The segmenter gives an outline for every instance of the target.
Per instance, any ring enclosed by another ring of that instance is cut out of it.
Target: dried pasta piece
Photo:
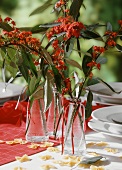
[[[106,169],[102,166],[98,166],[100,167],[92,165],[90,166],[90,170],[104,170]]]
[[[64,154],[63,159],[76,159],[77,157],[73,155],[74,156],[69,155],[65,155]]]
[[[16,167],[12,170],[26,170],[26,168],[20,167]]]
[[[53,163],[58,164],[61,166],[67,166],[67,162],[66,161],[58,160],[54,160]]]
[[[34,143],[30,143],[32,144],[27,146],[27,147],[32,149],[36,149],[41,145]]]
[[[93,142],[90,142],[86,144],[86,147],[91,147],[95,145],[97,143]]]
[[[22,142],[22,138],[15,138],[14,141],[16,143],[21,143]]]
[[[40,144],[40,147],[50,147],[54,145],[54,143],[52,142],[45,142],[42,144]]]
[[[68,166],[72,167],[79,163],[80,161],[73,160],[75,161],[72,160],[67,162],[67,166]]]
[[[64,154],[63,159],[71,161],[73,160],[74,161],[81,161],[82,157],[74,156],[69,155],[65,155]]]
[[[21,162],[24,162],[32,160],[27,156],[29,155],[26,154],[21,157],[17,156],[16,155],[15,159]]]
[[[39,157],[41,158],[41,159],[45,161],[47,160],[54,159],[51,155],[44,155]]]
[[[0,139],[0,144],[2,144],[6,142],[2,140],[1,141]]]
[[[6,144],[12,145],[17,144],[13,141],[6,141]]]
[[[43,165],[40,167],[44,170],[57,169],[55,166],[47,164],[48,165]]]
[[[23,140],[19,143],[23,145],[27,143],[29,142],[25,140]]]
[[[107,152],[111,152],[115,154],[116,153],[118,152],[118,149],[112,148],[104,148]]]
[[[90,166],[90,164],[86,164],[82,163],[78,165],[78,167],[85,168],[89,168]]]
[[[109,144],[106,142],[104,142],[100,141],[102,142],[98,142],[94,145],[101,147],[107,146]]]
[[[101,155],[95,152],[88,152],[89,155],[98,156],[99,156]]]
[[[58,148],[54,147],[49,147],[46,149],[50,152],[60,152],[60,150]]]

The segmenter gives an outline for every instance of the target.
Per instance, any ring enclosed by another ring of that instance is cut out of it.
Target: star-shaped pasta
[[[45,142],[41,144],[40,143],[40,147],[50,147],[54,145],[54,143],[52,142]]]
[[[60,152],[60,150],[58,148],[54,147],[49,147],[46,149],[50,152]]]
[[[26,154],[22,156],[23,157],[17,156],[15,158],[15,159],[21,162],[24,162],[32,160],[27,156],[29,155]]]
[[[106,169],[102,166],[98,166],[100,167],[92,165],[90,166],[90,170],[104,170]]]
[[[27,170],[25,168],[21,167],[16,167],[12,170]]]
[[[44,155],[39,157],[41,158],[41,159],[45,161],[47,160],[54,159],[51,155]]]
[[[104,148],[107,152],[111,152],[115,154],[116,153],[118,152],[118,149],[112,148]]]
[[[38,149],[36,148],[40,147],[40,145],[35,143],[32,143],[26,147],[33,149]]]
[[[47,164],[48,165],[43,165],[40,167],[44,170],[57,169],[55,166]]]

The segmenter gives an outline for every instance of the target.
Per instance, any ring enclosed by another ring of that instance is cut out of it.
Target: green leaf
[[[45,10],[50,6],[52,5],[51,2],[53,0],[47,0],[43,5],[35,9],[29,16],[30,16],[41,13]]]
[[[89,71],[90,67],[87,66],[88,63],[92,61],[92,57],[86,54],[86,56],[85,54],[83,60],[82,64],[82,68],[85,75],[86,77]],[[87,52],[91,54],[92,52],[92,46]]]
[[[96,63],[105,64],[107,62],[107,58],[105,57],[103,57],[99,56],[96,61]]]
[[[104,26],[105,27],[107,25],[103,25],[101,24],[98,23],[90,25],[85,25],[87,29],[87,30],[92,31],[97,28],[99,27],[103,27]]]
[[[79,56],[81,57],[81,51],[79,39],[77,37],[77,48]]]
[[[53,69],[55,83],[58,91],[61,92],[61,76],[58,70],[55,66],[52,65],[52,71]]]
[[[75,38],[70,38],[72,39],[68,39],[65,46],[65,56],[68,57],[69,57],[72,52],[74,46]]]
[[[41,48],[41,49],[44,55],[45,60],[49,63],[47,64],[50,64],[51,66],[52,62],[52,59],[50,55],[44,47]]]
[[[1,28],[6,31],[11,32],[9,31],[13,31],[13,28],[8,24],[4,22],[0,22],[0,28]]]
[[[45,32],[48,28],[42,28],[38,27],[41,25],[39,24],[33,27],[24,27],[18,28],[22,31],[31,31],[33,33],[41,33]]]
[[[91,115],[92,111],[92,107],[93,95],[91,91],[89,90],[87,97],[87,102],[85,108],[85,119],[88,119]]]
[[[122,52],[122,46],[118,44],[116,44],[117,51],[118,50]]]
[[[83,38],[88,39],[96,39],[101,38],[101,40],[102,40],[101,36],[99,34],[89,30],[86,30],[81,32],[81,36],[83,36]]]
[[[117,124],[122,124],[122,121],[120,119],[119,121],[114,119],[112,119],[113,122]]]
[[[69,15],[73,16],[74,20],[75,19],[78,17],[81,6],[83,4],[83,0],[73,0],[73,1],[70,7]]]
[[[80,64],[76,61],[68,58],[65,58],[66,63],[72,66],[79,68],[81,71],[82,69],[82,68]]]
[[[122,92],[122,90],[118,91],[116,91],[107,83],[100,78],[97,78],[98,81],[102,83],[106,86],[113,92],[119,94]]]
[[[112,31],[112,26],[110,22],[108,22],[107,25],[107,29],[108,31]]]
[[[36,77],[34,76],[32,77],[31,78],[29,84],[29,91],[31,95],[33,92],[34,92],[36,83]]]
[[[38,86],[34,93],[32,95],[34,99],[38,99],[43,98],[44,94],[44,92],[43,88],[44,87]]]
[[[53,94],[52,89],[52,85],[50,80],[50,76],[47,75],[44,87],[44,102],[45,100],[44,105],[44,112],[46,112],[50,105],[52,101]]]
[[[24,62],[25,67],[27,67],[29,72],[29,69],[37,78],[37,71],[35,66],[33,62],[32,55],[27,52],[25,51],[27,50],[22,49],[21,51],[22,55],[23,61],[22,65]]]
[[[41,25],[39,25],[39,27],[46,28],[50,28],[61,25],[61,23],[59,22],[56,22],[52,23],[48,23]]]
[[[27,67],[23,64],[19,66],[19,69],[24,78],[25,78],[26,82],[29,82],[30,81],[29,74]]]
[[[96,157],[86,158],[79,163],[90,164],[91,164],[96,162],[103,158],[103,156],[94,156]]]

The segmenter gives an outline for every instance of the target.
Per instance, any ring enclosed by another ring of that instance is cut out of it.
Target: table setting
[[[7,120],[0,123],[0,163],[0,170],[7,170],[22,169],[30,170],[37,169],[41,169],[41,167],[51,165],[53,169],[65,169],[69,170],[74,169],[90,169],[90,166],[99,167],[109,170],[114,167],[115,170],[121,170],[122,154],[122,148],[121,144],[122,138],[122,124],[121,126],[122,112],[121,114],[122,106],[120,105],[111,105],[107,104],[102,106],[101,103],[96,103],[93,99],[92,106],[92,113],[90,119],[86,121],[86,128],[85,135],[87,150],[87,156],[91,157],[92,153],[94,156],[103,156],[101,162],[88,164],[81,164],[81,168],[77,163],[72,164],[68,163],[74,161],[70,158],[65,159],[66,155],[61,155],[61,145],[59,141],[54,139],[50,138],[48,142],[52,143],[53,148],[57,148],[59,150],[52,152],[47,149],[51,146],[42,147],[38,147],[35,149],[29,148],[32,142],[27,142],[25,138],[26,122],[26,115],[27,101],[20,101],[19,105],[23,105],[17,109],[16,116],[20,111],[24,118],[20,121],[20,115],[14,123],[15,115],[12,116],[8,115],[8,123]],[[7,100],[1,108],[5,107],[7,110],[7,106],[10,109],[15,108],[18,101],[17,100],[11,101]],[[17,156],[21,157],[27,155],[30,160],[23,162],[16,160]],[[46,159],[44,156],[48,156],[50,155],[52,159],[43,160],[43,156]],[[6,144],[11,141],[15,141],[15,144]],[[86,98],[83,98],[85,104]],[[114,118],[117,123],[113,122]],[[74,155],[73,159],[77,159],[74,157],[77,155]],[[2,113],[0,109],[0,116]],[[108,148],[111,150],[104,150]],[[11,102],[15,104],[13,106]],[[119,116],[117,119],[117,114]],[[25,144],[20,144],[23,142]],[[62,164],[65,162],[64,166]],[[94,91],[93,94],[94,96]],[[1,120],[1,115],[0,118]]]
[[[121,112],[122,96],[121,82],[105,82],[102,78],[95,75],[95,71],[99,73],[102,68],[102,64],[107,63],[106,52],[113,53],[113,48],[117,53],[122,53],[122,45],[116,40],[121,39],[122,20],[117,21],[118,30],[112,30],[112,26],[109,22],[105,24],[87,24],[82,21],[81,11],[84,6],[83,0],[75,0],[71,2],[63,0],[56,1],[52,4],[48,0],[30,14],[30,16],[38,14],[46,10],[50,5],[53,5],[52,12],[56,14],[54,21],[47,23],[38,23],[38,25],[31,27],[18,27],[15,21],[9,17],[0,17],[0,65],[2,72],[2,82],[0,82],[0,144],[0,170],[31,170],[70,169],[108,170],[112,169],[121,170],[122,149],[121,144],[121,130],[122,116]],[[14,84],[15,80],[20,77],[24,79],[26,87],[20,86]],[[81,48],[84,40],[89,44],[89,39],[91,43],[85,47]],[[10,73],[10,78],[6,78],[6,72]],[[98,33],[101,28],[101,34]],[[36,38],[35,34],[39,34]]]

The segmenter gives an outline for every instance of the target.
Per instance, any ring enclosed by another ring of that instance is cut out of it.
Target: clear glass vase
[[[30,142],[40,142],[47,141],[49,138],[47,129],[46,124],[46,116],[44,112],[43,113],[44,103],[43,99],[37,99],[39,100],[34,100],[30,109],[29,108],[29,112],[27,111],[26,129],[26,140]]]
[[[84,129],[85,113],[85,108],[80,101],[76,102],[68,101],[68,105],[66,109],[65,108],[64,121],[64,134],[63,149],[63,153],[65,154],[74,155],[85,155],[86,153],[86,145]]]
[[[47,124],[47,129],[49,133],[49,136],[54,138],[57,139],[61,136],[61,118],[60,120],[61,114],[60,116],[61,112],[61,97],[59,93],[59,91],[58,93],[55,87],[53,90],[53,96],[51,104],[48,111]]]

